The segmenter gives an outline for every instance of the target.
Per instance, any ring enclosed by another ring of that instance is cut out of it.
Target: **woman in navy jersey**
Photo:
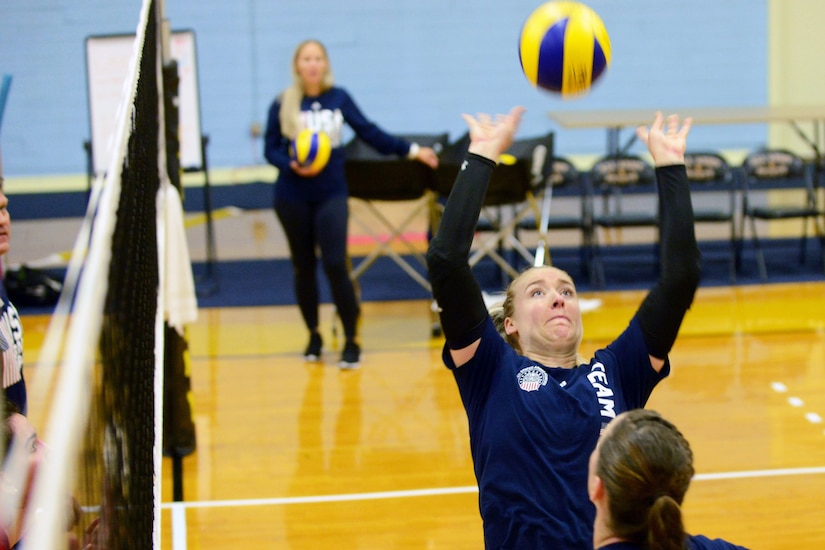
[[[532,267],[512,281],[497,321],[491,317],[467,261],[475,229],[489,180],[500,154],[511,144],[524,109],[515,107],[508,115],[464,117],[469,127],[471,143],[427,255],[430,278],[446,340],[442,359],[453,372],[468,418],[470,439],[486,548],[591,548],[595,509],[587,494],[588,459],[606,425],[620,412],[644,406],[654,386],[669,373],[668,355],[699,282],[700,263],[683,155],[691,120],[670,116],[667,121],[657,112],[650,128],[640,127],[636,133],[647,146],[655,162],[661,208],[661,275],[622,334],[588,361],[578,357],[583,327],[575,285],[570,275],[552,266]]]
[[[681,506],[694,473],[692,452],[688,442],[675,426],[654,410],[635,409],[618,415],[606,428],[590,458],[588,492],[596,508],[593,547],[602,550],[744,550],[743,548],[720,539],[710,539],[702,535],[692,536],[686,534],[682,518]]]
[[[8,296],[3,281],[2,267],[0,265],[0,358],[2,378],[2,386],[5,399],[15,405],[24,415],[27,411],[27,391],[23,371],[23,328],[18,312]],[[10,251],[11,227],[11,220],[8,208],[8,199],[4,192],[3,181],[2,159],[0,154],[0,258]]]
[[[322,351],[322,339],[318,329],[319,292],[316,277],[317,249],[320,253],[323,270],[329,282],[333,301],[343,326],[345,341],[339,365],[343,368],[355,368],[359,365],[361,352],[357,332],[360,308],[349,272],[347,259],[348,191],[344,168],[344,145],[341,140],[343,125],[347,123],[358,136],[381,153],[401,155],[436,168],[439,159],[433,150],[388,134],[364,116],[345,89],[334,86],[326,49],[319,41],[309,40],[298,45],[291,64],[294,83],[275,99],[269,110],[265,136],[265,158],[278,169],[278,178],[275,186],[274,209],[286,233],[294,271],[296,299],[310,335],[304,355],[308,361],[319,361]],[[328,133],[332,147],[329,162],[319,171],[298,165],[289,155],[289,143],[304,128]]]

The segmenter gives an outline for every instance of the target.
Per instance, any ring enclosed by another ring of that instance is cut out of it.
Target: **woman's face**
[[[0,255],[6,254],[10,248],[10,237],[11,229],[10,216],[7,208],[8,204],[8,198],[0,188]]]
[[[529,349],[551,349],[557,352],[577,352],[583,336],[582,321],[577,292],[571,277],[565,271],[552,267],[540,267],[527,270],[515,281],[513,289],[514,299],[513,315],[505,320],[505,329],[508,334],[517,334],[520,346],[525,354]]]
[[[328,71],[328,61],[324,51],[321,45],[315,42],[307,42],[299,51],[295,60],[295,70],[299,77],[305,89],[314,93],[318,92]]]
[[[10,448],[11,454],[7,459],[5,468],[11,469],[21,467],[25,462],[28,474],[25,486],[21,486],[19,480],[7,477],[7,471],[0,472],[0,487],[0,491],[23,492],[20,502],[21,508],[26,505],[34,478],[40,465],[46,458],[46,446],[38,439],[36,429],[26,417],[18,413],[12,413],[7,420],[11,439]]]

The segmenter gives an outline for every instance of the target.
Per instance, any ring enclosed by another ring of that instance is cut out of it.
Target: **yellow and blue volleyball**
[[[574,96],[587,93],[593,84],[605,73],[611,62],[611,47],[608,33],[601,19],[595,11],[580,2],[568,1],[550,1],[540,6],[529,15],[522,28],[519,43],[520,62],[525,76],[535,86],[565,96]]]
[[[326,165],[329,159],[331,151],[331,145],[329,137],[326,133],[321,131],[317,132],[304,128],[292,142],[290,148],[291,157],[302,167],[309,167],[316,171],[322,170]]]

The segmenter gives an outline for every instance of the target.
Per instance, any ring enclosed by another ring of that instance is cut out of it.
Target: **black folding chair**
[[[599,243],[599,228],[604,235],[621,244],[622,239],[621,230],[627,228],[651,227],[655,229],[653,248],[654,271],[658,271],[659,245],[659,201],[654,169],[644,158],[632,155],[605,157],[596,162],[590,170],[591,207],[593,214],[592,254],[593,266],[591,273],[592,282],[600,288],[604,288],[606,281],[605,276],[603,247]],[[597,202],[601,203],[600,207],[595,206]]]
[[[413,267],[411,263],[393,249],[393,243],[400,243],[414,260],[426,270],[426,260],[415,244],[406,237],[405,231],[416,218],[426,215],[429,205],[429,197],[425,197],[433,185],[433,170],[422,163],[393,155],[382,155],[357,137],[345,146],[346,157],[345,168],[350,197],[362,201],[372,220],[378,222],[378,229],[366,219],[353,212],[352,218],[376,243],[375,248],[353,268],[351,276],[356,281],[380,256],[388,256],[410,277],[429,292],[431,288],[428,279]],[[382,213],[377,203],[388,201],[413,201],[427,198],[408,210],[403,219],[395,223]],[[438,151],[448,143],[448,133],[430,135],[406,135],[401,137]],[[388,231],[388,236],[381,235],[382,231]]]
[[[779,149],[765,149],[750,153],[744,160],[742,166],[743,197],[741,227],[741,234],[744,242],[746,228],[750,228],[751,239],[754,244],[760,277],[765,282],[768,278],[766,260],[759,235],[757,221],[801,220],[799,261],[801,265],[805,260],[809,221],[813,226],[813,231],[820,243],[820,251],[825,271],[825,231],[822,226],[823,222],[823,210],[818,206],[817,190],[810,166],[802,158],[790,151]],[[771,200],[781,193],[783,201]]]
[[[569,230],[577,231],[580,237],[579,246],[580,265],[583,272],[590,272],[590,256],[593,226],[586,177],[567,158],[555,156],[545,163],[546,175],[543,190],[540,199],[541,216],[538,220],[529,215],[519,223],[518,228],[524,230],[538,230],[539,240],[536,249],[535,265],[554,265],[550,249],[550,232]]]
[[[531,265],[535,260],[535,255],[519,237],[519,225],[532,216],[537,230],[540,217],[539,198],[544,192],[552,156],[553,133],[542,136],[515,141],[504,154],[490,181],[477,227],[480,238],[469,260],[470,267],[475,267],[484,257],[490,257],[504,273],[513,278],[518,275],[519,258]],[[443,151],[435,179],[436,191],[443,200],[448,196],[469,146],[469,136],[465,135]],[[511,250],[517,254],[515,259],[504,258]]]
[[[729,164],[719,153],[707,151],[685,153],[685,164],[693,203],[694,217],[696,224],[722,225],[727,227],[729,235],[729,281],[735,284],[739,262],[739,246],[736,228],[736,180]]]

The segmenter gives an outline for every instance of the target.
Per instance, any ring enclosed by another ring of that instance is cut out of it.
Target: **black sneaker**
[[[322,339],[320,334],[316,332],[311,333],[309,342],[304,353],[304,359],[309,362],[316,362],[320,360],[322,348]]]
[[[352,341],[347,341],[341,356],[341,359],[337,365],[342,369],[349,370],[358,368],[360,364],[360,346],[356,343]]]

